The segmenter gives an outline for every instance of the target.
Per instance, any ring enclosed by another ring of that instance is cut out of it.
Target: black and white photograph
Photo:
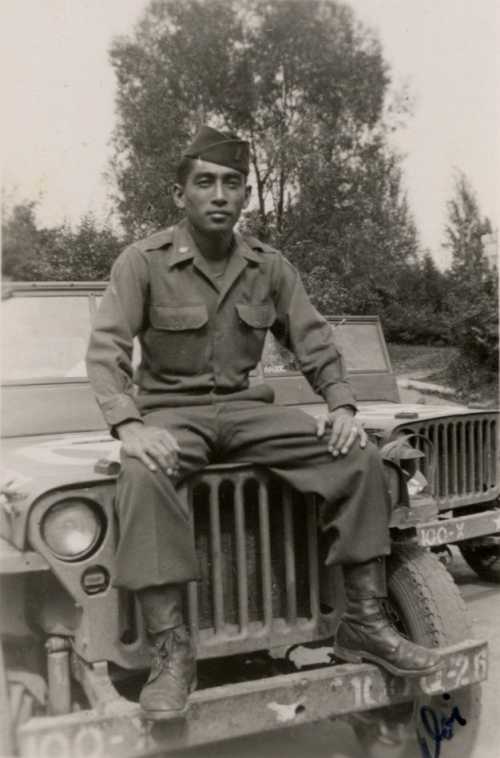
[[[177,0],[4,0],[0,4],[2,82],[0,584],[0,758],[497,758],[500,754],[500,439],[499,430],[500,6],[496,0]]]

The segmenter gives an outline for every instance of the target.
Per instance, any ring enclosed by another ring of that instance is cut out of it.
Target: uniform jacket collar
[[[173,247],[169,262],[169,268],[172,268],[182,263],[191,260],[195,260],[203,269],[203,258],[189,232],[186,220],[184,220],[174,227],[173,240],[172,245]],[[242,258],[257,264],[261,262],[260,256],[239,233],[234,231],[235,247],[230,257]]]

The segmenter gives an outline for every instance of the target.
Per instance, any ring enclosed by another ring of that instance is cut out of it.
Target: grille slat
[[[319,597],[319,567],[317,557],[317,519],[315,513],[315,504],[312,496],[308,496],[307,528],[308,558],[310,586],[310,606],[312,618],[317,620],[320,614]]]
[[[469,484],[468,491],[473,492],[475,488],[475,462],[476,454],[474,442],[474,426],[473,422],[469,422],[467,426],[468,426],[468,454],[469,476]]]
[[[461,460],[462,482],[462,491],[465,492],[467,491],[467,467],[466,444],[466,431],[465,422],[462,422],[460,426],[461,454]]]
[[[498,481],[498,470],[499,472],[498,464],[499,460],[498,437],[498,431],[495,424],[493,422],[491,425],[491,466],[492,484]]]
[[[459,490],[458,479],[458,458],[457,435],[457,424],[454,422],[452,422],[451,427],[451,457],[450,464],[452,471],[452,477],[451,490],[452,494],[457,494]]]
[[[442,477],[442,490],[445,497],[449,495],[449,462],[448,439],[448,431],[444,425],[440,425],[440,433],[442,437],[443,456],[442,457],[443,468]]]
[[[478,464],[477,473],[479,481],[478,482],[478,488],[482,490],[484,489],[485,480],[484,479],[484,457],[483,434],[483,428],[484,422],[480,421],[477,426],[478,438],[478,451],[477,458]]]
[[[494,422],[487,422],[487,431],[486,444],[488,456],[488,474],[487,481],[489,486],[493,486],[495,481],[495,439],[494,432],[495,434]]]
[[[264,482],[259,482],[259,515],[260,537],[261,559],[262,583],[262,594],[264,618],[264,625],[269,628],[272,622],[272,584],[271,561],[270,531],[269,528],[269,506],[268,491]]]
[[[283,495],[284,540],[285,552],[286,602],[287,600],[287,622],[293,625],[297,619],[297,591],[295,562],[296,560],[295,551],[292,508],[292,496],[290,488],[285,488]]]
[[[212,586],[215,627],[216,632],[222,632],[224,625],[224,609],[223,586],[222,555],[220,521],[219,499],[220,477],[214,477],[210,487],[209,503],[210,511],[210,526],[212,569]]]
[[[248,627],[248,582],[246,548],[245,519],[243,493],[243,481],[242,477],[238,477],[236,483],[234,494],[235,524],[236,534],[236,552],[238,587],[238,613],[240,632],[245,633]]]
[[[485,438],[484,442],[485,456],[485,482],[487,487],[491,485],[492,476],[491,443],[491,423],[487,421],[485,423]]]
[[[188,585],[188,616],[191,635],[196,643],[198,637],[199,624],[198,601],[198,587],[196,582],[190,582]]]

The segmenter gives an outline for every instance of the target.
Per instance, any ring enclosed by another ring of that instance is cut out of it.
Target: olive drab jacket
[[[88,375],[105,418],[111,428],[126,420],[140,418],[149,408],[210,403],[217,394],[240,399],[255,396],[272,402],[272,390],[264,385],[249,389],[249,373],[260,360],[267,330],[294,353],[302,371],[315,391],[323,396],[330,410],[342,405],[356,406],[353,393],[346,379],[340,353],[335,344],[331,328],[312,306],[297,271],[279,252],[255,239],[235,234],[235,243],[223,279],[215,278],[196,246],[184,221],[127,247],[117,259],[94,321],[87,356]],[[133,375],[132,360],[133,340],[137,335],[141,348],[140,364]]]

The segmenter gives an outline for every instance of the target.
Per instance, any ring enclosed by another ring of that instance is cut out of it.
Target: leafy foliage
[[[455,178],[454,196],[448,204],[448,222],[445,232],[448,246],[452,253],[452,264],[449,280],[448,304],[451,341],[460,348],[460,355],[452,368],[454,376],[465,381],[469,387],[497,376],[499,355],[498,348],[498,271],[490,265],[484,251],[483,235],[492,231],[488,218],[482,218],[475,195],[465,176],[460,173]]]
[[[11,210],[4,206],[2,216],[2,271],[3,275],[11,278],[24,279],[35,265],[40,234],[37,225],[35,212],[36,208],[36,201],[15,204]]]
[[[423,257],[403,270],[395,283],[398,295],[386,308],[384,323],[386,335],[389,340],[399,340],[409,344],[430,344],[443,345],[450,341],[448,302],[449,280],[448,276],[437,268],[430,253],[426,252]]]
[[[379,312],[383,317],[388,307],[398,299],[398,282],[407,270],[417,262],[417,242],[416,231],[400,184],[401,174],[396,157],[390,154],[381,138],[377,137],[369,146],[365,144],[354,146],[352,156],[344,163],[328,163],[304,175],[304,185],[308,191],[303,193],[289,214],[282,244],[288,255],[301,270],[308,281],[311,270],[320,265],[329,270],[334,281],[340,282],[347,295],[341,306],[354,313]],[[337,288],[333,285],[330,310],[337,310],[335,296]]]
[[[447,203],[448,215],[448,222],[445,228],[445,242],[443,246],[452,252],[452,272],[454,280],[458,285],[467,283],[471,278],[476,283],[481,281],[484,274],[488,272],[489,266],[484,250],[482,237],[492,231],[489,219],[481,217],[477,199],[465,175],[461,172],[456,172],[454,186],[454,197]]]
[[[9,213],[5,214],[2,226],[3,249],[2,264],[3,275],[11,279],[24,280],[51,280],[55,281],[78,280],[91,280],[107,279],[113,261],[122,247],[122,241],[107,227],[100,228],[92,216],[85,216],[75,230],[65,224],[50,228],[39,228],[36,219],[36,202],[25,202],[16,204]]]

